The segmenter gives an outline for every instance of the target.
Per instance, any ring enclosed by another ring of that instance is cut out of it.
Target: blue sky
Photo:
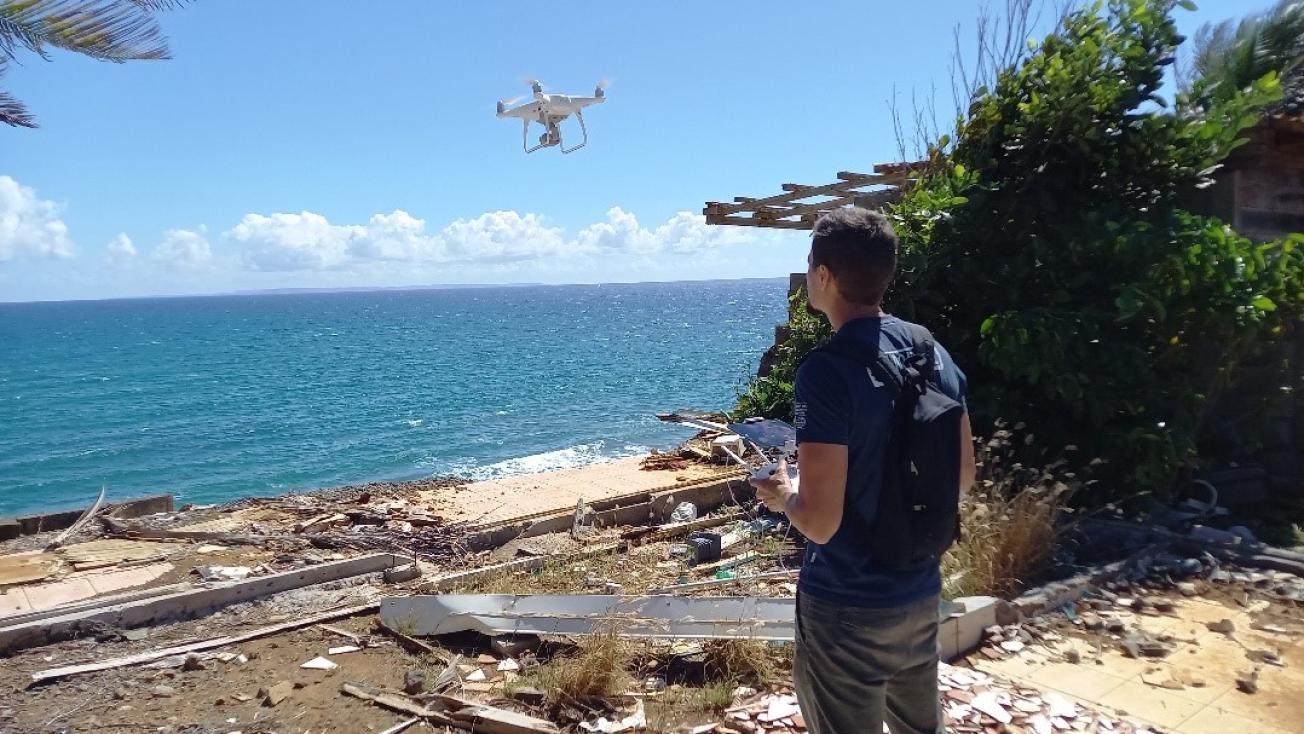
[[[40,130],[0,128],[0,301],[223,292],[238,289],[503,282],[588,282],[780,276],[805,267],[803,234],[705,226],[698,215],[704,201],[774,193],[781,182],[827,183],[838,170],[864,170],[899,157],[887,101],[937,87],[940,107],[948,109],[952,27],[973,24],[973,0],[923,0],[919,2],[589,3],[442,3],[392,0],[365,4],[332,0],[202,1],[161,16],[174,59],[110,65],[55,51],[51,63],[25,55],[2,82],[37,115]],[[525,156],[517,124],[494,118],[494,102],[526,92],[523,80],[536,77],[561,93],[590,94],[598,79],[610,78],[609,102],[588,115],[591,145],[568,157],[552,149]],[[1178,11],[1182,30],[1263,8],[1270,0],[1202,0],[1196,13]]]

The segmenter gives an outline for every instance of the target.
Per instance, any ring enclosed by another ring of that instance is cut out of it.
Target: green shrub
[[[1047,445],[1077,445],[1085,458],[1103,457],[1106,494],[1168,489],[1183,470],[1195,467],[1214,430],[1212,416],[1229,394],[1247,406],[1284,404],[1283,395],[1300,388],[1300,373],[1280,357],[1276,344],[1299,326],[1304,297],[1304,235],[1257,245],[1222,223],[1181,209],[1183,197],[1209,182],[1217,167],[1280,92],[1271,73],[1240,92],[1211,99],[1199,82],[1171,108],[1159,94],[1180,40],[1171,16],[1176,0],[1111,0],[1074,12],[1017,67],[1000,72],[993,88],[980,90],[952,141],[940,140],[927,174],[890,213],[902,243],[900,274],[885,303],[888,310],[933,329],[970,377],[970,407],[979,433],[989,433],[997,416],[1027,423]],[[820,330],[794,321],[793,335],[801,335],[782,356],[785,371],[752,383],[739,408],[790,411],[792,365]],[[1247,364],[1255,366],[1254,381],[1244,380]]]

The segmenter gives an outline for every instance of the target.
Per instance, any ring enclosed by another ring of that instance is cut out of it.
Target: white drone
[[[527,154],[546,147],[558,146],[562,153],[571,153],[587,145],[587,131],[582,112],[585,107],[605,102],[605,83],[599,82],[592,97],[570,96],[544,93],[541,82],[531,80],[532,96],[518,98],[509,102],[498,101],[496,115],[500,118],[517,118],[523,121],[523,148]],[[578,144],[568,148],[562,142],[561,123],[573,113],[579,121],[584,139]],[[538,145],[529,145],[529,128],[532,121],[544,126],[544,132],[540,135]],[[528,98],[528,102],[514,106]]]

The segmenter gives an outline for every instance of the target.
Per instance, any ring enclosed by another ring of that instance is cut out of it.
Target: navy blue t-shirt
[[[808,543],[798,592],[838,604],[880,608],[904,605],[941,592],[940,569],[936,566],[912,572],[884,572],[873,568],[867,536],[874,520],[882,481],[885,450],[887,446],[892,399],[891,387],[883,384],[866,366],[843,356],[821,351],[810,355],[800,366],[796,376],[794,421],[798,443],[822,443],[848,446],[848,473],[843,518],[837,533],[825,544]],[[913,343],[904,322],[892,316],[859,318],[844,324],[833,339],[849,340],[899,358],[909,354]],[[937,346],[938,381],[942,391],[963,404],[967,380],[943,347]]]

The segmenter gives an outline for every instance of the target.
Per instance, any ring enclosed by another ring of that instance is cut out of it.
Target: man
[[[876,566],[869,552],[869,532],[882,486],[894,390],[863,364],[835,352],[817,351],[803,362],[797,371],[794,419],[798,439],[799,491],[791,485],[784,466],[769,480],[755,481],[759,497],[773,511],[784,512],[809,541],[798,588],[794,678],[805,721],[813,734],[881,734],[885,722],[894,734],[941,734],[944,730],[937,688],[940,569],[934,562],[921,570],[888,571]],[[838,340],[890,355],[909,356],[915,346],[907,323],[881,312],[881,300],[895,272],[898,240],[884,215],[859,208],[842,208],[816,222],[808,258],[807,291],[811,307],[827,316]],[[934,358],[936,383],[942,392],[963,405],[965,377],[939,345]],[[973,446],[967,412],[960,418],[960,491],[969,488],[974,478]]]

